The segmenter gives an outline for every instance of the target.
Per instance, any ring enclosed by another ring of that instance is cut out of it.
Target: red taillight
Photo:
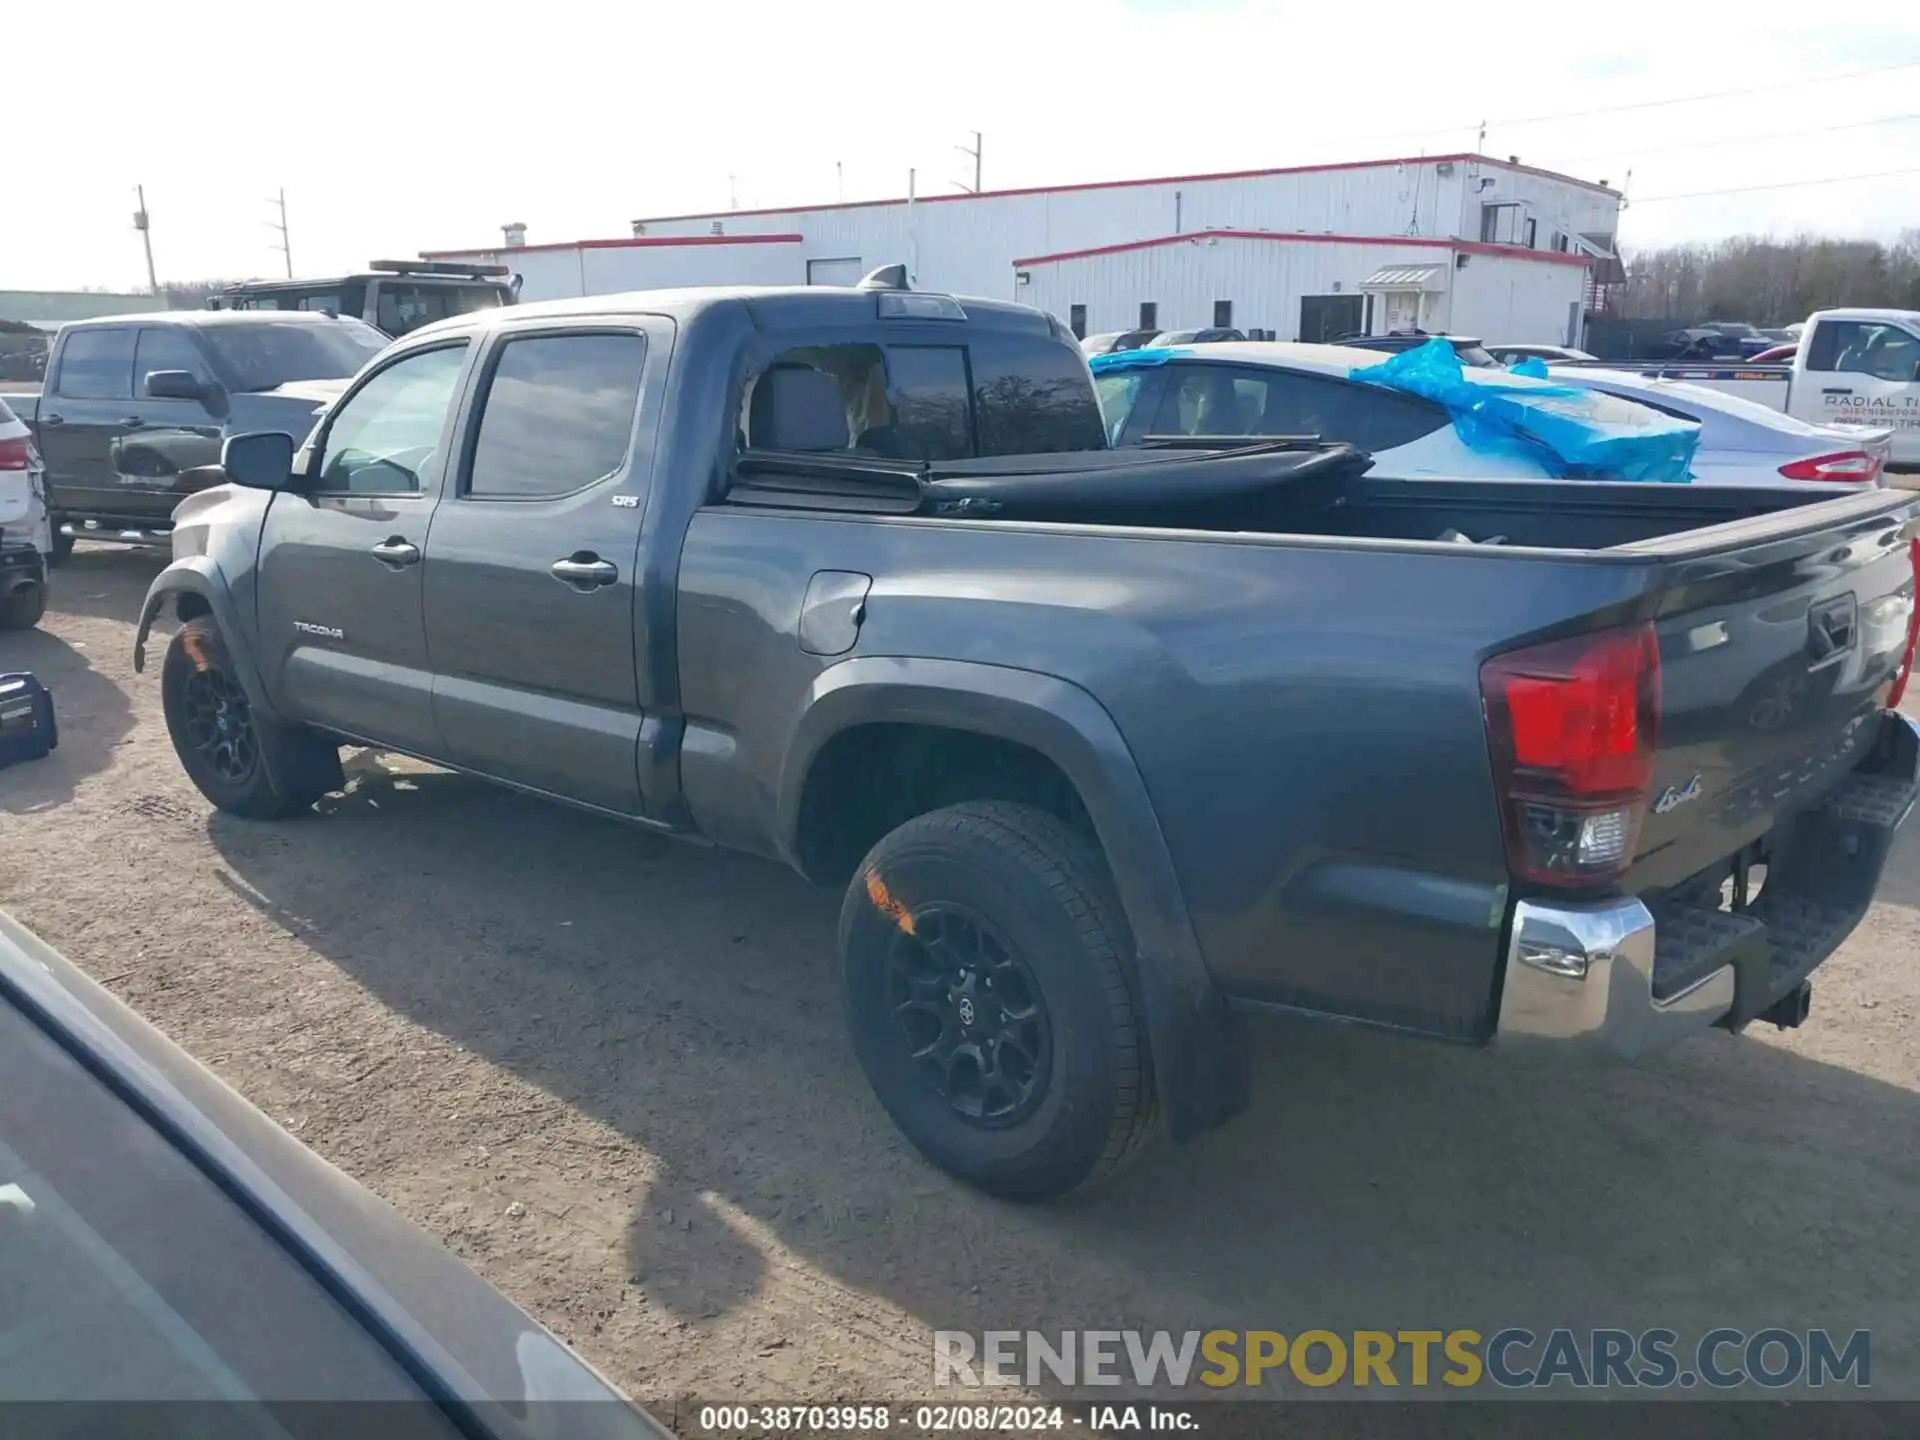
[[[1540,645],[1488,659],[1480,670],[1483,704],[1511,869],[1520,878],[1548,884],[1582,884],[1619,874],[1631,863],[1654,767],[1659,705],[1659,646],[1651,624],[1644,624]]]
[[[1899,707],[1915,666],[1916,649],[1920,647],[1920,538],[1911,539],[1909,548],[1915,583],[1914,607],[1910,613],[1908,632],[1903,658],[1896,672],[1885,703],[1888,709]]]
[[[1850,451],[1803,459],[1779,467],[1779,474],[1791,480],[1868,484],[1877,483],[1882,463],[1880,457],[1861,451]]]
[[[0,471],[9,470],[25,470],[31,467],[31,451],[29,439],[23,437],[8,439],[0,439]]]

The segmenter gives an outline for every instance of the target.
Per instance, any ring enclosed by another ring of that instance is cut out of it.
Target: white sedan
[[[1374,476],[1395,479],[1435,478],[1558,479],[1553,468],[1522,453],[1489,453],[1462,442],[1445,407],[1423,398],[1350,379],[1352,372],[1381,363],[1379,354],[1354,348],[1287,342],[1239,342],[1162,355],[1145,352],[1095,359],[1094,378],[1112,444],[1130,447],[1158,435],[1256,436],[1309,434],[1354,445],[1372,455]],[[1790,462],[1774,452],[1718,445],[1705,425],[1693,469],[1696,483],[1773,487],[1823,483],[1838,491],[1878,482],[1878,471],[1853,475],[1831,464],[1823,475],[1800,478],[1782,470]],[[1569,371],[1546,382],[1466,367],[1468,381],[1552,390],[1559,382],[1612,390],[1589,379],[1608,372]],[[1812,444],[1797,458],[1817,458],[1838,453]]]
[[[1553,381],[1606,392],[1700,424],[1703,431],[1693,467],[1697,482],[1751,485],[1773,485],[1824,482],[1854,486],[1883,484],[1895,434],[1891,428],[1814,423],[1798,419],[1751,400],[1683,381],[1616,370],[1548,367]]]

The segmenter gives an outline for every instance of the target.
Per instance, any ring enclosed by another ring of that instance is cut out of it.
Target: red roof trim
[[[584,240],[527,245],[420,251],[420,258],[430,260],[574,250],[755,244],[800,244],[804,237],[796,232],[779,234],[690,236],[684,237],[641,237]]]
[[[1032,187],[915,197],[913,204],[929,204],[1158,185],[1249,179],[1285,175],[1324,173],[1408,165],[1436,165],[1442,163],[1477,163],[1513,173],[1533,175],[1620,199],[1618,190],[1556,172],[1463,152],[1455,154],[1333,163]],[[906,196],[886,199],[772,207],[648,217],[641,223],[662,223],[845,210],[907,204]]]
[[[1371,236],[1231,230],[1194,231],[1097,247],[1017,259],[1011,263],[1018,267],[1046,264],[1216,238],[1282,242],[1430,248],[1586,268],[1587,260],[1583,257],[1564,252],[1532,250],[1521,247],[1441,238],[1406,236]]]

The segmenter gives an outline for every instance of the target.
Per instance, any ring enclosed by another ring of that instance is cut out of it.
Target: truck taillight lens
[[[1863,451],[1850,451],[1803,459],[1779,467],[1779,474],[1788,479],[1803,481],[1818,481],[1872,485],[1878,482],[1881,466],[1880,458]]]
[[[1885,703],[1888,709],[1899,707],[1915,666],[1916,650],[1920,648],[1920,537],[1910,541],[1909,552],[1914,573],[1915,589],[1914,605],[1909,617],[1909,628],[1902,660],[1897,670]]]
[[[16,471],[29,469],[31,465],[30,441],[24,437],[9,439],[0,439],[0,471]]]
[[[1650,623],[1535,646],[1488,659],[1480,671],[1484,711],[1510,866],[1517,878],[1553,885],[1579,885],[1618,875],[1631,864],[1653,774],[1660,697],[1658,643]]]

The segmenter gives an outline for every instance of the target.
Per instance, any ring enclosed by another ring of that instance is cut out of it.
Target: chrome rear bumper
[[[1781,848],[1758,900],[1739,915],[1667,899],[1650,906],[1635,897],[1569,904],[1528,898],[1514,906],[1495,1041],[1505,1047],[1543,1045],[1557,1055],[1584,1050],[1631,1059],[1718,1023],[1736,1031],[1756,1018],[1775,1018],[1782,1002],[1802,991],[1808,976],[1852,931],[1870,903],[1895,832],[1913,807],[1920,771],[1920,723],[1899,713],[1883,712],[1883,733],[1868,765],[1850,774],[1816,808],[1781,821]]]
[[[1582,1046],[1629,1059],[1713,1024],[1732,1010],[1735,994],[1735,971],[1728,964],[1668,1000],[1656,1000],[1653,990],[1657,920],[1640,900],[1630,899],[1580,907],[1517,902],[1497,1032],[1501,1043],[1540,1041]]]

